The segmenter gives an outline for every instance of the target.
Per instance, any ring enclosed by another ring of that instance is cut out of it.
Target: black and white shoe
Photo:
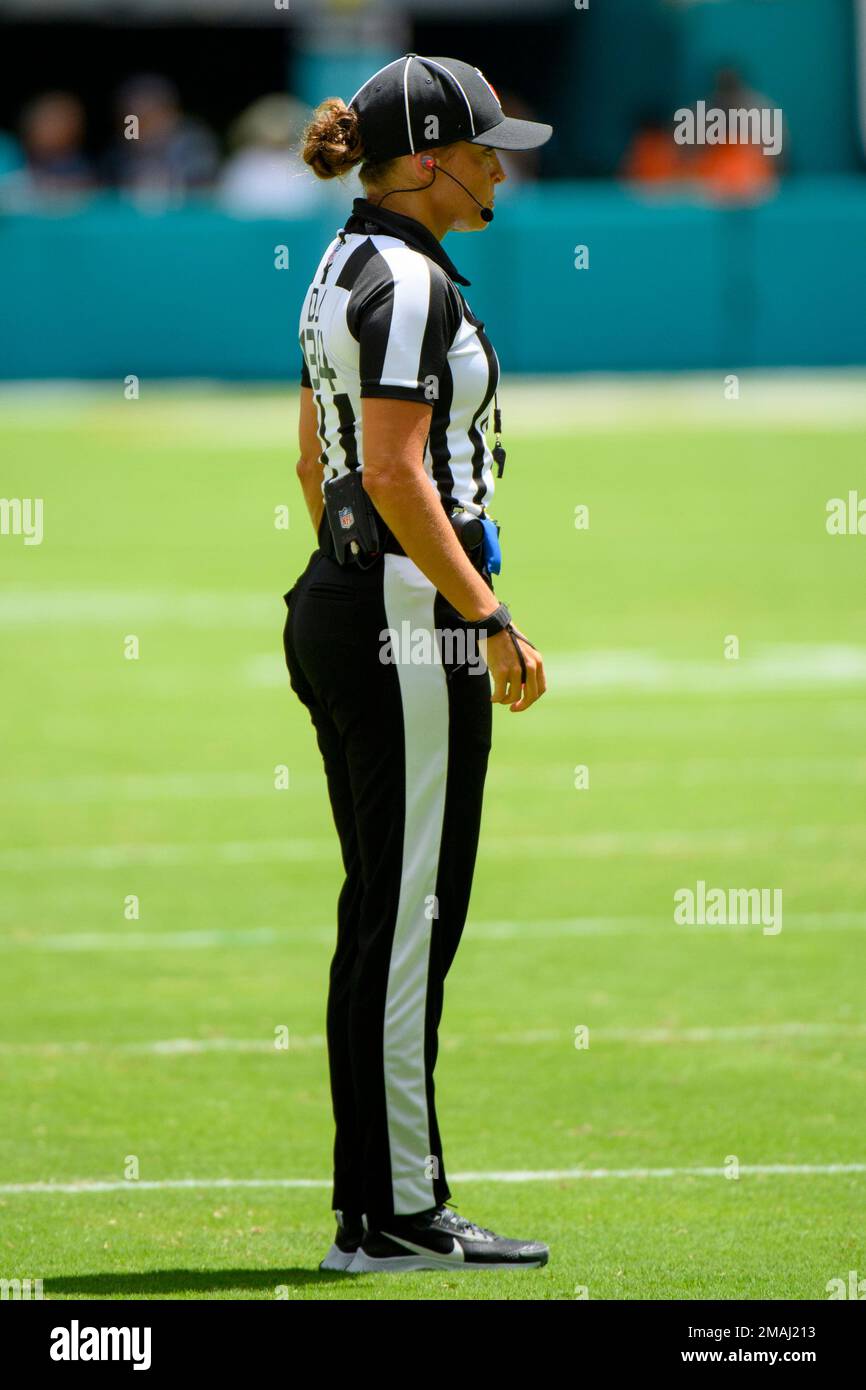
[[[319,1266],[319,1270],[347,1270],[352,1263],[360,1246],[366,1231],[365,1217],[342,1212],[338,1208],[335,1212],[338,1224],[334,1242]]]
[[[349,1267],[350,1273],[456,1269],[476,1269],[530,1268],[546,1265],[550,1248],[542,1242],[506,1238],[463,1218],[444,1204],[440,1204],[435,1211],[392,1218],[379,1229],[367,1231]]]

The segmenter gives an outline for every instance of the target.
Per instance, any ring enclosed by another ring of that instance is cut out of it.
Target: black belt
[[[379,554],[387,553],[405,556],[405,550],[376,509],[373,506],[380,542]],[[336,554],[326,512],[323,510],[318,532],[319,549],[329,558],[335,559]],[[443,505],[448,515],[459,504],[449,499]],[[357,561],[353,559],[346,562],[358,567]]]
[[[405,550],[376,510],[376,523],[380,539],[380,547],[377,556],[387,553],[406,556]],[[336,553],[326,512],[323,510],[318,532],[318,549],[327,557],[336,561]],[[367,569],[376,563],[376,557],[367,556],[361,563],[356,559],[347,559],[345,563],[356,569]],[[444,505],[447,515],[458,504],[449,499]],[[485,571],[481,570],[482,576],[492,589],[491,582]]]
[[[376,522],[380,539],[380,549],[378,554],[387,553],[401,555],[406,555],[405,550],[377,512]],[[326,512],[323,512],[318,531],[318,542],[320,551],[330,559],[335,560],[336,554]],[[367,557],[360,565],[356,559],[347,559],[347,563],[356,568],[365,568],[370,566],[372,557]]]

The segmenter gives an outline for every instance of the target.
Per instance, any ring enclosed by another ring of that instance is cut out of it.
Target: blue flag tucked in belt
[[[481,518],[484,529],[483,546],[483,554],[484,566],[490,574],[499,574],[501,567],[501,550],[497,524],[489,518]]]

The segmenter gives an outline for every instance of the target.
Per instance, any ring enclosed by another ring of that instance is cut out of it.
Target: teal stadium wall
[[[731,211],[679,202],[659,203],[609,183],[544,184],[498,205],[495,225],[482,234],[448,236],[445,247],[472,284],[466,298],[492,334],[504,371],[548,373],[631,370],[853,365],[866,362],[866,178],[842,175],[820,179],[790,179],[775,199],[761,207]],[[301,221],[233,219],[203,204],[152,217],[109,197],[77,213],[0,217],[0,298],[6,330],[0,338],[0,378],[187,377],[296,381],[298,374],[297,316],[306,286],[340,219],[333,211]],[[289,270],[274,269],[274,247],[289,247]],[[574,269],[574,247],[589,247],[589,269]]]

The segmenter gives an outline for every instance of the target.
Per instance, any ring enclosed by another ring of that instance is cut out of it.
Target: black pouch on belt
[[[380,541],[375,512],[372,502],[363,487],[360,470],[352,470],[338,478],[325,481],[323,489],[324,505],[333,542],[336,561],[342,565],[349,559],[362,558],[379,552]]]
[[[482,571],[484,564],[483,550],[484,528],[482,521],[473,514],[460,507],[456,507],[450,512],[449,519],[452,527],[470,561],[477,570]]]

